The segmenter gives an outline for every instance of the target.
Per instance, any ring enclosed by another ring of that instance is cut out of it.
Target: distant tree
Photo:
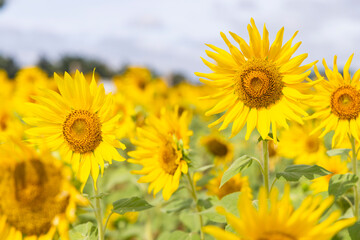
[[[37,65],[37,66],[43,70],[47,73],[49,77],[53,76],[54,72],[60,73],[62,72],[56,65],[51,62],[45,57],[41,57],[38,62]]]
[[[16,74],[19,69],[18,65],[16,63],[12,58],[8,57],[0,56],[0,69],[4,69],[7,73],[9,77],[10,78],[14,78]]]
[[[110,69],[103,63],[99,61],[90,59],[90,60],[86,59],[82,57],[74,56],[64,56],[60,61],[59,66],[63,71],[74,72],[76,71],[76,69],[85,73],[92,72],[94,68],[96,68],[96,72],[101,76],[105,78],[111,78],[114,74],[114,72]]]
[[[0,10],[5,4],[5,0],[0,0]]]
[[[179,73],[175,73],[171,75],[170,78],[170,83],[174,86],[186,81],[186,77],[183,74]]]

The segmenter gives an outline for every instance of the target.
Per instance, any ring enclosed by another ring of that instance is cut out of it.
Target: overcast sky
[[[205,54],[206,47],[203,43],[210,43],[225,48],[219,33],[233,31],[248,40],[246,27],[252,16],[260,29],[266,23],[272,41],[280,28],[284,25],[286,41],[296,30],[300,30],[296,40],[304,42],[297,53],[310,53],[307,62],[324,58],[331,63],[334,55],[338,55],[339,66],[343,66],[350,54],[355,53],[352,69],[360,68],[360,1],[354,0],[269,0],[259,1],[249,0],[243,1],[227,0],[73,0],[7,0],[5,7],[0,10],[0,53],[15,57],[22,66],[34,64],[40,56],[46,56],[54,61],[65,54],[75,54],[95,58],[105,62],[113,67],[119,68],[123,64],[145,64],[164,74],[171,72],[183,72],[190,78],[195,79],[193,72],[200,71],[208,71],[199,58]]]

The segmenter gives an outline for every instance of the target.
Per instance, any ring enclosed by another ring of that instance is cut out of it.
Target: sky
[[[247,25],[253,17],[259,29],[266,23],[270,36],[270,40],[274,39],[278,30],[284,26],[285,30],[284,39],[289,39],[295,31],[300,30],[295,40],[303,42],[296,54],[310,53],[305,63],[325,58],[331,67],[334,55],[338,55],[338,65],[343,67],[348,57],[355,52],[352,67],[353,71],[360,67],[360,0],[301,0],[296,1],[286,0],[127,0],[7,0],[6,5],[0,11],[0,54],[14,57],[21,66],[34,65],[41,56],[45,56],[52,60],[56,60],[67,54],[84,56],[100,60],[117,69],[124,64],[145,65],[164,75],[174,72],[184,73],[190,80],[195,80],[194,72],[209,72],[202,62],[200,56],[205,57],[206,43],[226,48],[220,36],[221,31],[227,34],[230,30],[248,40]]]

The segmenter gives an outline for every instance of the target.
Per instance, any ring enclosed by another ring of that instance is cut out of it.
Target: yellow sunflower
[[[324,140],[316,135],[309,133],[320,123],[311,121],[307,121],[304,125],[295,124],[291,125],[289,129],[285,130],[281,133],[281,140],[278,144],[278,153],[285,158],[294,159],[295,164],[305,164],[310,165],[314,164],[321,159],[326,158],[326,148],[324,144]]]
[[[336,174],[344,174],[349,172],[349,170],[347,167],[347,162],[341,160],[341,156],[335,156],[331,157],[324,157],[320,159],[316,162],[316,164],[333,173],[328,175],[316,178],[312,180],[312,184],[310,185],[310,189],[313,190],[314,194],[320,193],[321,192],[328,191],[328,188],[329,182],[332,176]]]
[[[59,150],[64,159],[72,164],[73,169],[77,174],[78,179],[83,183],[83,188],[89,176],[90,171],[95,184],[99,174],[99,164],[102,174],[104,169],[104,160],[111,164],[112,160],[121,161],[125,160],[118,152],[116,148],[125,149],[125,146],[116,139],[114,129],[120,115],[114,115],[113,109],[113,99],[111,94],[106,94],[103,85],[97,86],[94,77],[89,87],[83,74],[76,71],[74,79],[66,72],[63,79],[56,74],[54,75],[57,82],[60,94],[48,89],[42,90],[42,96],[35,96],[36,103],[27,103],[27,109],[33,114],[23,120],[34,127],[26,131],[33,138],[29,140],[37,144],[40,139],[53,150]]]
[[[323,81],[315,87],[316,93],[314,99],[314,107],[316,111],[311,117],[318,119],[321,121],[319,125],[312,133],[318,132],[324,129],[320,137],[322,137],[329,132],[334,130],[335,132],[332,141],[333,148],[336,144],[340,144],[344,141],[347,141],[347,135],[352,135],[360,143],[360,120],[359,116],[360,110],[360,70],[356,71],[351,79],[349,68],[354,54],[352,54],[347,61],[344,67],[343,74],[339,74],[337,63],[337,56],[334,57],[334,61],[333,70],[330,70],[325,60],[323,60],[327,81]],[[314,68],[317,78],[322,78],[316,66]]]
[[[251,19],[251,24],[247,25],[250,38],[250,46],[243,39],[234,33],[229,33],[239,45],[240,50],[231,43],[223,32],[221,36],[229,48],[230,53],[215,46],[206,44],[216,52],[206,51],[207,55],[217,63],[215,64],[202,60],[214,73],[194,73],[198,76],[209,79],[200,79],[200,81],[214,88],[214,94],[203,98],[206,99],[216,99],[217,103],[213,108],[206,112],[206,116],[225,112],[219,119],[208,126],[211,127],[223,122],[219,130],[226,129],[229,124],[233,123],[231,136],[235,136],[247,122],[247,132],[244,139],[248,140],[255,126],[263,139],[267,137],[271,127],[275,140],[278,127],[288,128],[287,120],[293,120],[299,123],[303,123],[301,116],[307,116],[306,112],[300,107],[299,103],[312,97],[299,92],[309,87],[316,82],[303,83],[312,71],[308,71],[315,63],[300,66],[308,54],[302,54],[291,59],[301,42],[291,46],[297,31],[290,40],[283,45],[283,39],[284,27],[279,31],[274,42],[270,46],[268,32],[264,24],[262,39],[253,19]]]
[[[213,134],[213,135],[206,136],[202,138],[201,138],[200,142],[206,149],[209,153],[215,157],[215,165],[224,164],[228,163],[232,161],[234,156],[234,148],[233,144],[228,141],[225,140],[221,137],[217,135]]]
[[[310,196],[305,199],[297,210],[294,210],[290,198],[289,188],[288,185],[285,189],[282,199],[278,200],[278,192],[276,188],[272,190],[268,199],[264,188],[260,189],[258,209],[253,205],[251,199],[245,194],[241,194],[238,201],[239,217],[227,212],[223,208],[219,208],[219,212],[227,217],[227,222],[235,229],[236,233],[228,232],[218,227],[212,226],[208,226],[204,227],[204,231],[209,234],[220,240],[280,240],[328,240],[342,229],[352,225],[357,219],[351,218],[335,221],[342,215],[340,210],[332,212],[327,219],[321,222],[319,220],[323,214],[333,203],[333,196],[323,200],[321,196]]]
[[[153,191],[154,196],[162,189],[163,199],[168,200],[177,189],[179,185],[180,178],[182,173],[186,174],[188,171],[188,165],[185,159],[184,150],[189,149],[189,138],[192,134],[192,131],[188,130],[188,126],[190,119],[188,113],[184,110],[180,115],[178,107],[175,107],[174,111],[168,112],[164,109],[161,112],[159,117],[152,115],[147,119],[145,126],[137,129],[137,138],[132,140],[133,144],[137,147],[136,151],[129,152],[129,156],[133,158],[128,160],[129,162],[142,165],[144,167],[140,170],[134,171],[131,173],[145,175],[139,179],[139,183],[149,183],[148,192]]]
[[[220,188],[221,180],[225,171],[225,170],[216,173],[214,178],[209,181],[206,186],[209,195],[214,195],[221,199],[225,196],[232,193],[237,192],[239,191],[248,193],[250,197],[252,197],[251,193],[251,189],[249,185],[248,178],[247,176],[242,177],[241,174],[238,174],[233,177]]]
[[[0,151],[0,169],[2,173],[0,177],[0,218],[0,237],[2,227],[4,232],[14,232],[8,239],[15,240],[21,240],[25,236],[30,239],[52,239],[57,230],[62,239],[68,239],[68,224],[76,219],[75,209],[78,204],[83,205],[87,204],[87,200],[81,196],[79,192],[73,187],[70,181],[71,177],[71,171],[64,166],[59,160],[54,159],[49,151],[44,150],[39,153],[23,143],[18,142],[14,143],[7,143],[1,146]]]

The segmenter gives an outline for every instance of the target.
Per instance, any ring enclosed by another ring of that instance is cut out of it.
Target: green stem
[[[107,226],[108,222],[110,219],[110,218],[114,212],[111,212],[107,217],[106,221],[103,227],[105,233]]]
[[[268,145],[268,141],[266,140],[262,140],[263,148],[263,170],[264,185],[266,189],[267,194],[269,194],[270,189],[269,188],[269,156]]]
[[[357,155],[355,143],[355,139],[352,135],[350,138],[350,139],[352,147],[352,169],[353,173],[357,176]],[[355,216],[358,220],[359,214],[359,199],[358,184],[356,183],[353,189],[354,191],[354,200]]]
[[[93,179],[93,187],[95,195],[95,215],[98,227],[98,239],[100,240],[104,240],[104,229],[102,221],[102,211],[101,206],[100,199],[98,196],[99,192],[99,188],[97,185],[97,181],[96,183]]]
[[[200,215],[201,210],[199,205],[198,204],[198,200],[197,196],[196,191],[192,177],[191,177],[189,172],[188,171],[187,176],[188,180],[191,188],[191,190],[190,192],[196,205],[196,209],[199,216],[200,228],[200,239],[203,240],[204,240],[204,234],[202,229],[203,227],[203,221],[201,213]]]

